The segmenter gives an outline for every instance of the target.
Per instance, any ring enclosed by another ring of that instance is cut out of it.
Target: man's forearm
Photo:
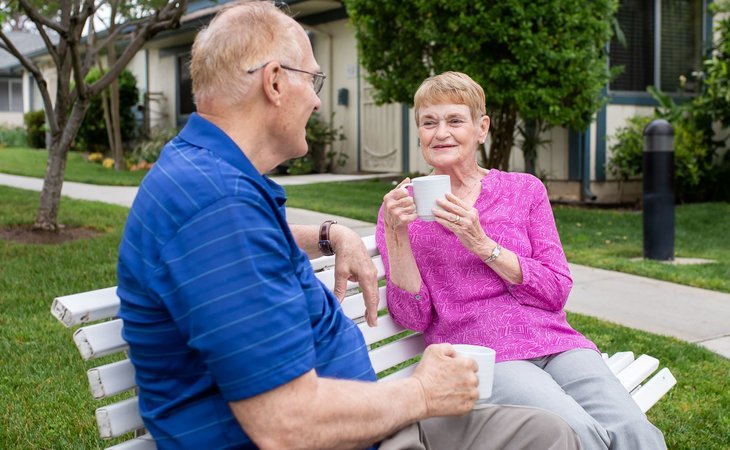
[[[316,258],[322,256],[318,243],[319,241],[319,226],[315,225],[290,225],[291,231],[298,246],[307,254],[310,259]]]
[[[423,389],[418,379],[412,377],[392,382],[376,383],[318,378],[312,371],[286,385],[251,399],[231,404],[234,413],[251,438],[262,448],[310,448],[314,449],[363,448],[381,440],[398,430],[426,416],[426,406]]]

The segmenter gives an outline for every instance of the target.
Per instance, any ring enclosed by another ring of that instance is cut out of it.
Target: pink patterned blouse
[[[398,270],[389,266],[381,207],[376,230],[376,240],[388,277],[387,291],[389,311],[396,322],[410,329],[423,332],[427,343],[464,343],[488,346],[495,349],[497,362],[533,358],[579,348],[597,349],[593,343],[569,326],[563,309],[572,285],[568,265],[560,242],[546,190],[541,182],[533,176],[521,173],[508,173],[492,169],[482,180],[482,191],[475,203],[485,233],[501,245],[517,254],[523,275],[522,285],[512,285],[503,280],[475,255],[463,247],[455,235],[435,222],[426,222],[419,219],[409,225],[409,238],[423,282],[419,293],[411,293],[400,289],[389,281],[390,270]]]

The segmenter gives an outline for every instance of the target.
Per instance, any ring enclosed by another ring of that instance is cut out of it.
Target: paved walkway
[[[701,345],[730,359],[730,294],[685,286],[627,274],[571,264],[574,286],[565,309],[654,333],[669,336]],[[126,206],[130,206],[136,193],[136,188],[101,186],[70,182],[64,182],[63,195],[79,199],[94,200]],[[354,229],[362,236],[372,234],[374,230],[374,224],[296,208],[287,208],[289,223],[318,224],[327,218],[333,218]],[[326,182],[370,178],[374,176],[340,175],[323,174],[311,176],[283,177],[275,179],[281,184],[303,184],[309,182]],[[0,184],[31,190],[41,190],[42,180],[31,178],[0,174]]]

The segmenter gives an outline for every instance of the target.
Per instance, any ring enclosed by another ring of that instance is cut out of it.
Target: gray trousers
[[[403,429],[380,444],[380,450],[510,450],[533,449],[558,450],[580,449],[578,438],[571,428],[560,417],[547,411],[530,407],[490,405],[483,409],[474,411],[463,416],[431,418],[412,425]]]
[[[583,449],[644,450],[667,449],[661,431],[651,424],[635,403],[628,392],[613,374],[597,352],[587,349],[577,349],[557,354],[525,361],[510,361],[497,363],[495,369],[495,381],[491,401],[497,404],[511,404],[533,406],[554,412],[567,421],[579,436]]]

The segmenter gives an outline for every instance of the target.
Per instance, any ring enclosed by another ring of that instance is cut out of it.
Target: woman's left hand
[[[473,253],[479,255],[483,253],[490,253],[484,249],[494,245],[493,240],[486,235],[480,223],[478,210],[475,208],[466,204],[456,196],[450,193],[446,193],[446,199],[437,199],[437,203],[443,210],[434,209],[433,213],[436,217],[436,221],[446,228],[450,230],[457,236],[464,247]]]

